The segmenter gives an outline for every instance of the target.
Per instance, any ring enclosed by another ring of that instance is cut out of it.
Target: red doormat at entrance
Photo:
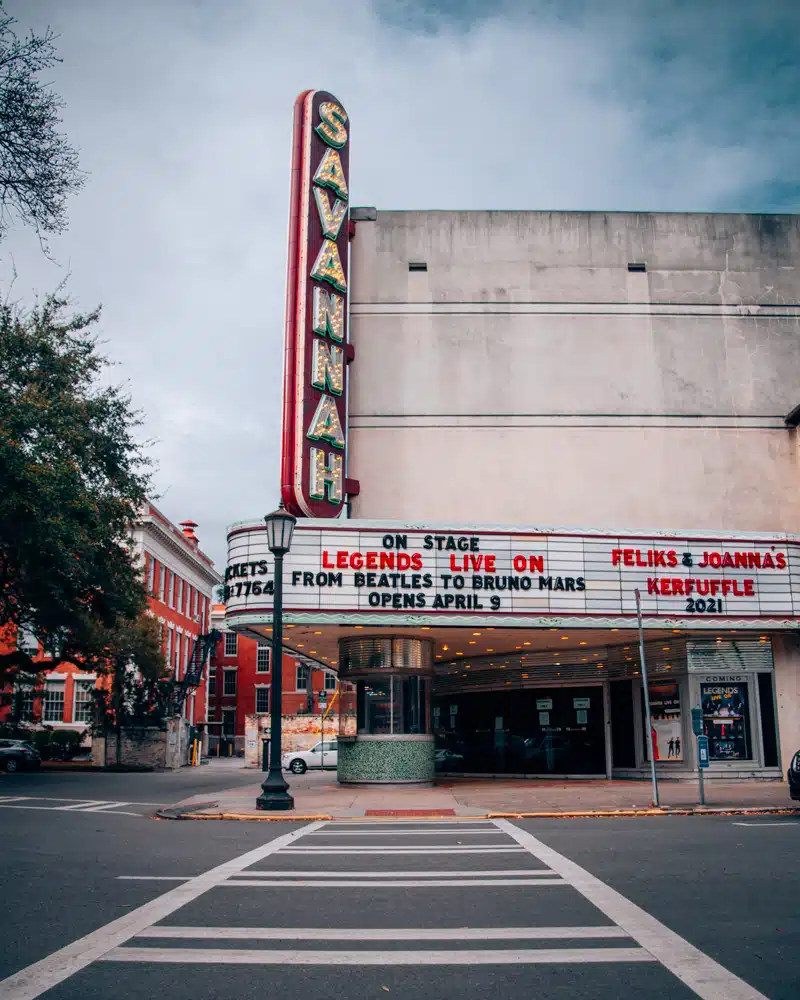
[[[439,816],[455,816],[455,809],[429,809],[415,810],[411,809],[405,810],[383,810],[369,809],[364,812],[366,816],[416,817]]]

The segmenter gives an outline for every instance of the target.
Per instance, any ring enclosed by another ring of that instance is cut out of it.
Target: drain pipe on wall
[[[649,744],[649,753],[652,783],[652,803],[653,807],[659,807],[659,796],[657,780],[654,743],[652,737],[652,724],[650,704],[648,678],[644,645],[640,592],[638,587],[635,591],[639,636],[639,646],[641,669],[645,701],[647,729],[646,738]]]

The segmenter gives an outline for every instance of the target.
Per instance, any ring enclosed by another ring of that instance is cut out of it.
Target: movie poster
[[[683,761],[684,755],[679,686],[677,682],[655,682],[649,686],[651,721],[651,742],[654,749],[654,757],[656,761]],[[646,746],[646,756],[649,761],[649,747]]]

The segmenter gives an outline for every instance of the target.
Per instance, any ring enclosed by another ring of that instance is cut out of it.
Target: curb
[[[639,809],[592,811],[558,812],[526,812],[488,813],[485,818],[490,819],[537,819],[541,818],[562,819],[597,818],[618,818],[652,816],[757,815],[791,815],[800,816],[800,809],[791,807],[699,807],[674,807]]]
[[[160,819],[173,820],[229,820],[267,822],[293,822],[330,821],[334,817],[324,814],[305,815],[307,814],[275,815],[269,814],[257,815],[221,812],[211,813],[198,812],[198,810],[209,809],[217,806],[218,802],[206,802],[183,808],[179,807],[169,807],[157,810],[153,817]]]
[[[683,816],[779,815],[800,816],[800,807],[675,807],[593,811],[556,812],[552,811],[524,812],[495,812],[477,815],[429,817],[440,822],[445,821],[507,819],[602,819]],[[314,821],[341,822],[371,822],[377,825],[390,821],[392,817],[379,817],[359,816],[337,817],[327,814],[298,814],[264,815],[259,814],[220,812],[211,813],[197,811],[213,808],[217,802],[197,804],[188,808],[170,807],[155,812],[155,818],[173,820],[226,820],[268,822],[310,822]]]

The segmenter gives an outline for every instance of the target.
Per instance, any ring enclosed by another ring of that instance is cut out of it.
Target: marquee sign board
[[[289,619],[397,624],[493,624],[537,627],[563,619],[591,627],[636,621],[635,588],[641,591],[643,613],[651,627],[676,626],[703,629],[725,626],[758,628],[778,619],[781,627],[800,627],[800,537],[783,535],[710,537],[699,532],[683,536],[583,534],[461,526],[445,527],[353,520],[298,522],[291,549],[284,561],[284,609]],[[224,579],[227,624],[252,623],[271,612],[272,563],[263,522],[241,522],[228,531],[229,556]]]
[[[346,492],[346,447],[347,365],[352,355],[347,343],[349,214],[349,118],[343,106],[330,94],[320,91],[305,91],[295,101],[285,332],[281,492],[285,506],[299,517],[336,517],[341,512]]]

